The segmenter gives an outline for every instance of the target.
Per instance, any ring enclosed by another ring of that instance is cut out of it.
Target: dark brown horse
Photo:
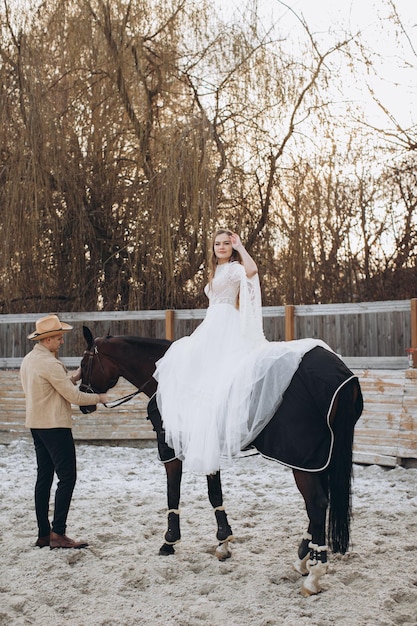
[[[253,448],[268,458],[278,461],[292,468],[297,486],[304,499],[309,522],[307,530],[299,544],[298,558],[293,565],[299,573],[307,576],[302,586],[302,593],[307,596],[321,591],[320,579],[327,570],[327,556],[326,535],[332,552],[345,553],[349,546],[350,530],[352,454],[354,427],[363,409],[362,396],[358,380],[335,354],[321,347],[316,347],[305,354],[273,418],[252,443]],[[153,376],[156,361],[163,356],[170,345],[170,341],[127,336],[101,337],[94,339],[88,327],[82,327],[87,347],[81,362],[82,376],[81,389],[102,393],[115,386],[120,376],[126,379],[149,397],[148,414],[156,433],[160,459],[164,462],[167,477],[168,527],[160,554],[174,554],[174,546],[180,539],[179,503],[182,472],[182,462],[165,442],[163,424],[155,399],[157,384]],[[215,553],[219,559],[229,558],[230,554],[228,543],[234,539],[223,505],[220,471],[207,477],[209,500],[215,512],[219,545]],[[81,407],[86,412],[96,408]]]

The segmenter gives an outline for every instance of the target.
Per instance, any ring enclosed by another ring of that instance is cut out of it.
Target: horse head
[[[89,327],[83,326],[83,333],[87,346],[81,361],[81,371],[82,375],[81,379],[80,390],[89,393],[104,393],[116,385],[119,377],[118,368],[109,357],[101,348],[101,343],[106,338],[100,338],[94,339]],[[80,406],[81,411],[85,414],[90,413],[96,410],[96,405]]]

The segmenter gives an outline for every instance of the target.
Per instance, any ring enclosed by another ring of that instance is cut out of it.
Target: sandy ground
[[[165,474],[154,449],[77,446],[79,476],[69,516],[67,533],[73,538],[89,540],[90,548],[81,551],[35,549],[36,529],[33,506],[35,464],[32,443],[18,441],[0,448],[0,624],[6,626],[34,625],[59,626],[273,626],[364,626],[417,625],[417,469],[385,469],[375,466],[354,466],[352,549],[345,556],[331,555],[329,572],[323,580],[324,592],[306,599],[300,593],[301,578],[292,568],[297,546],[308,521],[290,470],[257,455],[237,460],[232,470],[223,473],[225,504],[236,538],[232,558],[220,563],[215,557],[215,517],[208,502],[205,477],[184,474],[181,506],[182,538],[174,556],[162,557],[158,555],[166,524]]]

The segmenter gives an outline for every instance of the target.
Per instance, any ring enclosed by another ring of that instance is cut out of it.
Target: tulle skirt
[[[241,335],[239,311],[229,304],[216,304],[209,307],[204,321],[191,336],[184,337],[173,343],[163,358],[158,361],[154,376],[158,382],[157,401],[166,433],[166,441],[184,463],[184,469],[203,474],[211,474],[227,466],[240,450],[252,441],[273,416],[304,354],[318,345],[331,349],[319,340],[308,339],[288,342],[269,342],[265,340],[254,342]]]

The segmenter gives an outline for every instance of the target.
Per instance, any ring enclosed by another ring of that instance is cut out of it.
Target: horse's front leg
[[[298,549],[298,559],[294,564],[295,569],[303,575],[308,575],[302,586],[302,594],[306,596],[316,594],[321,591],[320,579],[328,571],[327,559],[326,532],[325,528],[328,500],[326,484],[327,478],[325,473],[321,474],[311,473],[293,470],[295,480],[298,488],[304,499],[309,520],[308,531],[304,535]]]
[[[166,472],[167,482],[168,518],[168,528],[165,534],[165,542],[159,550],[159,555],[170,555],[175,553],[174,545],[180,540],[180,531],[179,508],[182,473],[182,461],[176,458],[174,450],[167,445],[165,438],[165,431],[163,427],[162,418],[157,405],[155,393],[150,400],[147,408],[148,418],[151,422],[157,437],[158,452],[160,460],[164,463]]]
[[[165,556],[170,555],[175,553],[174,545],[179,542],[181,538],[180,529],[180,523],[179,506],[181,489],[182,469],[182,462],[177,458],[165,463],[165,467],[167,479],[168,522],[168,527],[164,537],[165,542],[159,550],[159,554]]]
[[[223,498],[220,474],[219,470],[215,474],[207,475],[208,493],[209,500],[214,510],[217,524],[217,530],[216,537],[219,543],[215,553],[217,558],[220,560],[225,560],[231,556],[231,552],[228,543],[234,539],[232,530],[228,522],[227,516],[223,504]]]

